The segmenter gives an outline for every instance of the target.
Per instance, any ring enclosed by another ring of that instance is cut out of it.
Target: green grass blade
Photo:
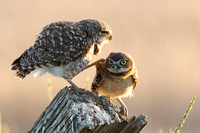
[[[196,98],[195,96],[194,98],[191,102],[189,107],[183,117],[181,121],[178,126],[178,128],[177,126],[174,132],[175,133],[179,133],[180,129],[182,128],[184,123],[185,123],[185,121],[189,114],[192,109],[193,104],[194,105]]]

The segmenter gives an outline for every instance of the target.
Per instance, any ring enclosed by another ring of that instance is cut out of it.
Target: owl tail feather
[[[21,57],[18,58],[15,60],[14,61],[12,64],[11,70],[18,70],[20,65],[19,66],[20,58]]]
[[[19,79],[24,79],[26,76],[27,75],[31,73],[35,68],[29,67],[31,68],[24,66],[20,65],[20,58],[22,57],[20,57],[15,60],[14,61],[12,64],[11,69],[12,70],[16,71],[16,77],[21,78]]]
[[[23,79],[27,76],[26,75],[30,74],[32,70],[20,70],[16,72],[16,77],[21,78],[19,79]]]

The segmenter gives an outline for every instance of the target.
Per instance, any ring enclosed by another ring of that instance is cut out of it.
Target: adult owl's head
[[[87,32],[87,35],[91,37],[93,39],[94,43],[102,44],[112,40],[113,38],[111,29],[107,24],[102,21],[94,19],[84,19],[86,20],[82,20],[78,22],[79,27]]]

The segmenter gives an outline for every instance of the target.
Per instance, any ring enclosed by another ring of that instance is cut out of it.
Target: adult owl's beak
[[[113,40],[113,36],[111,35],[107,38],[111,41]]]

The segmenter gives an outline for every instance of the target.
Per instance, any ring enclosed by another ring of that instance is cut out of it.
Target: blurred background
[[[33,76],[27,76],[24,80],[20,81],[16,78],[14,72],[10,71],[11,63],[27,48],[33,44],[36,38],[44,26],[52,22],[59,21],[78,21],[87,18],[93,18],[102,20],[109,24],[112,29],[114,36],[114,42],[104,45],[101,55],[92,59],[95,60],[104,57],[106,58],[110,52],[117,51],[121,51],[129,53],[135,60],[139,75],[139,81],[138,85],[134,91],[135,96],[131,98],[124,98],[124,102],[127,104],[129,111],[129,116],[144,114],[151,118],[151,123],[141,132],[146,133],[157,133],[162,130],[164,133],[168,133],[178,125],[190,102],[197,95],[197,100],[182,129],[182,133],[199,133],[200,129],[200,100],[199,102],[200,93],[200,2],[197,0],[190,1],[186,0],[129,0],[124,1],[120,0],[103,0],[99,1],[93,0],[75,0],[71,1],[67,0],[0,0],[0,59],[1,63],[0,68],[0,103],[1,121],[4,133],[20,133],[29,131],[36,120],[45,109],[49,103],[48,99],[47,80],[50,76],[53,83],[52,95],[55,96],[59,90],[69,85],[65,80],[47,75],[37,78],[33,78]],[[95,73],[95,67],[83,72],[72,80],[81,87],[85,87],[88,81],[91,85]]]

